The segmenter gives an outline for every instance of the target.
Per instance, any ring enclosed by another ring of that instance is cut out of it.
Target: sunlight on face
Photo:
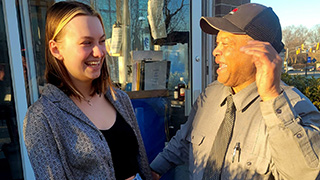
[[[62,41],[60,42],[59,51],[63,62],[70,76],[73,83],[82,82],[90,82],[100,76],[102,64],[104,60],[106,54],[105,41],[105,36],[102,25],[100,21],[97,17],[93,16],[76,16],[66,25],[63,34]]]
[[[240,47],[247,45],[247,42],[253,39],[247,35],[242,35],[234,34],[222,31],[220,31],[217,36],[217,45],[213,52],[215,59],[216,63],[219,64],[219,68],[217,70],[218,77],[218,81],[227,86],[229,86],[239,91],[248,85],[255,81],[255,67],[252,61],[251,56],[247,55],[240,51]]]

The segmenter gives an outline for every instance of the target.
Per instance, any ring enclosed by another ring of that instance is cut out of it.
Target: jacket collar
[[[52,102],[59,108],[64,111],[67,112],[82,121],[96,129],[98,128],[88,119],[88,118],[80,109],[65,93],[55,86],[51,84],[46,84],[43,90],[42,96]],[[111,93],[108,91],[105,95],[106,97],[119,113],[124,117],[126,117],[124,113],[120,110],[123,109],[121,105],[118,101],[113,100]]]
[[[125,92],[120,92],[122,91],[116,89],[115,92],[116,90],[115,97],[118,99],[113,99],[113,97],[110,90],[107,90],[107,91],[105,95],[106,99],[109,100],[109,101],[120,115],[128,122],[129,117],[128,112],[127,112],[125,107],[122,107],[126,104],[122,102],[121,101],[121,96],[123,96],[119,94],[123,93]]]

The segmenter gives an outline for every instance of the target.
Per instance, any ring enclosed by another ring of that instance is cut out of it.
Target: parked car
[[[287,67],[287,71],[293,71],[295,69],[293,67],[289,66]]]
[[[309,67],[304,67],[304,68],[300,70],[302,71],[306,71],[304,70],[310,71],[314,71],[315,69],[315,67],[313,66],[307,66]]]

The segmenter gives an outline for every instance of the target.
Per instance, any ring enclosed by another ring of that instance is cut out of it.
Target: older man
[[[199,97],[193,107],[188,120],[172,139],[164,150],[155,159],[151,164],[156,179],[171,168],[181,164],[189,163],[190,179],[308,179],[319,179],[320,131],[320,113],[307,98],[296,89],[285,85],[280,80],[282,61],[278,54],[283,48],[281,28],[278,18],[272,9],[259,4],[250,3],[239,6],[223,17],[201,17],[200,24],[203,31],[210,34],[216,34],[217,45],[213,52],[216,63],[220,65],[217,71],[218,79],[210,85]]]

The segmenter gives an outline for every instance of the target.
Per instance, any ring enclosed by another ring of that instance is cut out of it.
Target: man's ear
[[[58,45],[56,41],[52,40],[50,40],[49,43],[49,48],[52,55],[59,60],[63,60],[63,56],[62,56],[58,47]]]

